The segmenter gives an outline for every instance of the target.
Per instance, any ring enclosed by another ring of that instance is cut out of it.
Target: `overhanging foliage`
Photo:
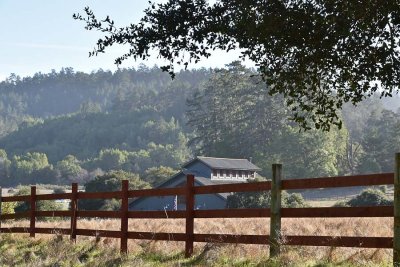
[[[74,18],[85,22],[87,30],[100,30],[106,34],[99,40],[91,56],[101,53],[114,44],[126,44],[130,46],[129,51],[115,60],[117,65],[127,58],[146,59],[150,56],[150,51],[157,50],[159,57],[167,60],[169,64],[161,68],[174,76],[174,68],[176,64],[187,66],[210,56],[212,51],[216,49],[227,51],[234,49],[241,49],[243,58],[247,58],[255,62],[263,79],[270,89],[269,95],[281,94],[285,97],[287,106],[293,111],[292,118],[306,130],[312,127],[329,130],[332,125],[342,126],[338,112],[347,101],[355,104],[372,95],[379,89],[381,96],[390,96],[399,91],[400,75],[400,6],[397,0],[371,1],[325,0],[286,0],[282,1],[248,0],[221,0],[211,4],[204,0],[171,0],[164,4],[151,3],[139,23],[117,28],[114,23],[108,16],[103,20],[98,20],[90,8],[85,8],[86,17],[75,13]]]

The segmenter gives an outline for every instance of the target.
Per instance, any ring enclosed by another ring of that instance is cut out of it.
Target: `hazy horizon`
[[[38,2],[19,2],[8,0],[2,0],[0,4],[0,24],[9,26],[2,30],[0,40],[0,81],[5,80],[12,72],[22,77],[30,76],[38,72],[47,73],[54,69],[58,72],[61,68],[70,67],[77,71],[90,72],[100,69],[115,71],[117,67],[114,63],[114,59],[127,51],[128,46],[115,47],[96,57],[89,58],[88,54],[93,48],[99,38],[103,36],[102,33],[84,30],[84,22],[77,21],[72,18],[73,13],[84,13],[84,7],[89,6],[100,19],[108,15],[115,20],[116,26],[121,27],[138,22],[143,15],[143,11],[149,5],[147,0],[138,0],[134,1],[120,0],[114,1],[112,5],[102,1],[80,1],[76,0],[66,1],[55,1],[45,0]],[[216,51],[210,58],[204,60],[197,64],[189,66],[190,68],[213,67],[221,67],[239,57],[240,51],[233,51],[229,53]],[[152,58],[146,61],[138,61],[128,60],[121,67],[127,68],[134,67],[144,64],[151,67],[155,65],[163,65],[164,61],[157,58],[154,52]],[[245,66],[255,66],[250,62],[245,62]],[[157,0],[153,2],[164,2],[161,0]]]

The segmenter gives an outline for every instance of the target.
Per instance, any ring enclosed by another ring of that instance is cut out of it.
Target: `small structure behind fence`
[[[185,256],[190,257],[193,252],[193,242],[204,242],[256,244],[270,245],[270,256],[279,256],[281,245],[324,246],[376,248],[393,248],[393,261],[395,265],[400,263],[400,152],[395,159],[395,172],[378,174],[286,180],[282,180],[282,165],[274,163],[272,181],[248,183],[201,186],[194,186],[194,175],[187,175],[187,183],[184,187],[135,190],[129,190],[128,180],[122,182],[121,191],[111,192],[78,192],[78,184],[72,183],[72,193],[50,194],[36,195],[36,186],[31,186],[31,195],[0,197],[0,212],[2,202],[26,201],[30,203],[30,211],[11,214],[0,214],[0,233],[30,233],[31,238],[37,234],[50,234],[55,232],[71,236],[71,240],[76,240],[76,235],[120,238],[120,248],[122,253],[127,253],[127,239],[134,239],[185,241]],[[348,207],[290,208],[281,208],[281,190],[343,187],[356,186],[372,186],[394,184],[394,206]],[[394,237],[373,237],[343,236],[339,237],[323,236],[281,236],[281,218],[315,218],[317,217],[327,218],[338,217],[394,217]],[[194,210],[195,195],[200,194],[259,191],[271,191],[271,208],[243,209],[203,210]],[[270,217],[270,235],[250,235],[206,234],[194,233],[194,218],[254,218],[256,217]],[[148,196],[168,196],[183,195],[186,199],[186,210],[170,211],[128,211],[128,205],[129,198]],[[127,221],[131,218],[181,218],[186,220],[185,233],[160,233],[129,231]],[[77,229],[77,219],[82,217],[89,218],[118,218],[122,221],[120,231],[84,229]],[[80,199],[111,199],[109,198],[121,199],[121,211],[87,211],[79,210],[78,205]],[[36,217],[71,217],[70,228],[40,228],[35,225]],[[71,201],[70,210],[62,211],[36,211],[36,201],[66,199]],[[19,219],[30,218],[30,227],[1,227],[1,221],[9,219]]]

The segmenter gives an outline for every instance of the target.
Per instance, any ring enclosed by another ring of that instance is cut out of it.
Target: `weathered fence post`
[[[35,237],[35,228],[36,210],[36,186],[31,186],[30,206],[30,237]]]
[[[0,187],[0,229],[1,227],[1,223],[2,217],[1,219],[2,215],[2,187]]]
[[[393,265],[396,266],[400,266],[400,153],[396,153],[395,155],[395,159],[394,182],[394,228],[393,249]]]
[[[279,256],[280,252],[281,232],[281,191],[282,169],[282,164],[273,164],[272,167],[271,197],[270,214],[270,257],[274,257]]]
[[[76,242],[76,238],[77,220],[77,216],[78,202],[77,198],[78,192],[78,184],[76,183],[72,183],[72,190],[70,206],[71,210],[71,230],[70,239]]]
[[[128,180],[123,180],[121,189],[122,193],[121,208],[121,232],[120,249],[121,253],[127,253],[127,243],[128,237],[127,239],[128,233],[128,195],[129,185]]]
[[[186,190],[186,227],[185,231],[186,235],[185,250],[185,257],[187,258],[191,257],[191,256],[193,252],[194,234],[194,205],[195,199],[193,190],[194,184],[194,175],[187,175]]]

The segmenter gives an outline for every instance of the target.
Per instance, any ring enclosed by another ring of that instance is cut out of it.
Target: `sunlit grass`
[[[34,239],[29,238],[28,234],[0,234],[0,265],[29,266],[51,266],[55,262],[62,262],[61,266],[205,266],[385,266],[390,264],[393,252],[389,249],[340,248],[320,247],[300,247],[284,246],[281,257],[277,259],[268,259],[269,246],[262,245],[226,244],[195,243],[194,256],[188,260],[183,258],[184,242],[175,242],[144,240],[129,240],[128,245],[129,254],[126,258],[119,255],[119,239],[87,237],[78,236],[76,244],[71,243],[68,236],[48,235],[39,235]],[[322,219],[314,218],[312,219],[283,219],[282,228],[284,235],[368,236],[393,236],[393,218],[348,218]],[[253,234],[260,235],[269,233],[269,219],[195,219],[195,233],[244,234]],[[159,219],[155,220],[147,219],[129,219],[129,231],[162,232],[168,232],[173,233],[184,232],[185,222],[181,219]],[[101,230],[120,230],[120,220],[78,220],[78,228]],[[36,227],[68,228],[70,222],[60,220],[48,222],[37,222]],[[2,227],[15,226],[29,226],[29,221],[13,221],[6,224],[2,222]]]

